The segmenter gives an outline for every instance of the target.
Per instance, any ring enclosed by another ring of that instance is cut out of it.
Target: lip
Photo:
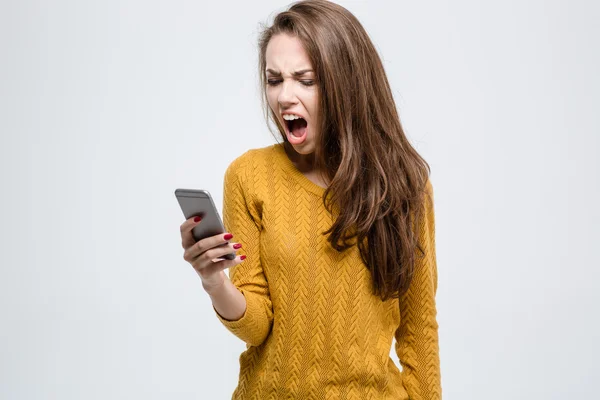
[[[300,113],[289,111],[284,111],[279,115],[281,115],[283,119],[284,114],[285,115],[291,114],[299,116],[308,121],[304,115]]]

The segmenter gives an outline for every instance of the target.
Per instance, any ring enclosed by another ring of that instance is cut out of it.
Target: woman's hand
[[[241,244],[228,242],[234,236],[227,233],[223,233],[208,237],[198,241],[193,238],[192,230],[200,221],[199,217],[194,217],[187,220],[180,226],[180,230],[182,239],[182,246],[184,250],[183,258],[191,264],[202,280],[203,287],[207,292],[221,286],[227,277],[223,271],[242,262],[245,256],[238,256],[232,260],[221,260],[217,258],[233,252],[241,248]]]

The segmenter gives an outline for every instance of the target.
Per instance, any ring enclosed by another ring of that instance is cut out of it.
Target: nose
[[[294,93],[294,82],[284,81],[281,85],[281,89],[278,96],[278,101],[283,108],[289,107],[290,105],[295,104],[296,101]]]

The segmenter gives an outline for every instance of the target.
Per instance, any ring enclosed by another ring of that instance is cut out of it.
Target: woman
[[[402,129],[386,75],[377,52],[358,20],[343,7],[326,1],[300,1],[275,17],[272,25],[263,31],[259,41],[259,66],[267,115],[276,125],[284,142],[247,151],[231,163],[225,172],[223,219],[228,232],[195,242],[190,230],[201,221],[190,219],[181,226],[185,258],[194,266],[211,298],[217,318],[248,346],[240,357],[240,375],[233,399],[441,399],[438,339],[435,299],[437,284],[433,197],[428,165],[409,144]],[[394,336],[396,353],[402,366],[401,372],[389,356]],[[245,253],[231,261],[216,259],[234,250]]]

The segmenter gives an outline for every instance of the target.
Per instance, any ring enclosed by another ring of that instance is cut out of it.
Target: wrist
[[[226,276],[224,271],[220,271],[216,277],[212,277],[209,279],[205,279],[201,278],[203,289],[210,295],[211,295],[221,290],[225,285]]]

